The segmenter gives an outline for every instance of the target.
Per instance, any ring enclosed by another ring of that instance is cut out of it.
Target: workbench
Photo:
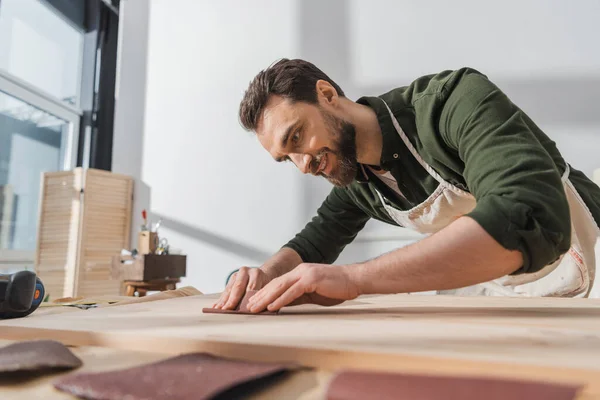
[[[205,351],[221,356],[260,361],[293,361],[316,369],[297,373],[268,389],[278,393],[294,393],[297,398],[320,398],[330,375],[338,369],[349,368],[460,376],[480,376],[528,379],[586,385],[578,399],[600,399],[600,299],[473,297],[406,295],[364,296],[334,307],[307,305],[285,308],[277,315],[202,314],[202,308],[212,306],[219,295],[198,295],[85,310],[72,309],[62,312],[52,309],[41,309],[27,318],[0,321],[0,340],[54,339],[75,347],[89,359],[84,368],[99,369],[135,365],[186,352]],[[53,390],[42,381],[37,388],[15,386],[10,390]],[[94,354],[104,354],[99,365],[94,361]],[[267,390],[257,398],[270,398]]]

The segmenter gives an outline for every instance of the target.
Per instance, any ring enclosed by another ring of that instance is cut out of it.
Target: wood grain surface
[[[0,322],[0,338],[16,340],[38,338],[51,338],[71,345],[108,347],[117,349],[175,354],[194,351],[206,351],[219,355],[253,360],[294,361],[328,371],[344,368],[476,376],[508,377],[585,384],[581,399],[600,398],[600,300],[586,299],[467,297],[398,295],[364,297],[330,308],[308,305],[283,309],[278,316],[203,314],[201,310],[215,303],[217,295],[200,295],[143,303],[104,307],[83,311],[44,315],[43,309],[27,318]]]

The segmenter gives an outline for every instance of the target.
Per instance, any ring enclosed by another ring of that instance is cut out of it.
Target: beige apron
[[[518,296],[587,297],[593,285],[595,274],[595,245],[600,231],[588,208],[569,179],[569,168],[568,163],[562,180],[569,204],[572,228],[570,249],[555,262],[546,266],[538,272],[504,277],[488,282],[459,289],[439,291],[439,294],[472,295]],[[475,196],[447,182],[429,165],[419,155],[400,126],[394,115],[386,104],[394,126],[400,137],[414,157],[439,184],[436,190],[422,203],[409,210],[402,211],[390,206],[378,191],[378,195],[385,209],[392,219],[402,226],[426,234],[434,233],[445,227],[458,218],[472,211],[476,205]]]

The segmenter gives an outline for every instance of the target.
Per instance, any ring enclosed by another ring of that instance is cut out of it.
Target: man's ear
[[[319,101],[331,106],[336,106],[339,100],[339,96],[336,89],[328,82],[324,80],[318,80],[316,83],[316,87],[317,97]]]

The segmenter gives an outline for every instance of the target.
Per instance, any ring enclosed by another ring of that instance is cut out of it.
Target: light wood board
[[[584,398],[600,398],[600,299],[513,298],[397,295],[363,297],[336,307],[300,306],[285,309],[277,316],[231,315],[203,314],[200,309],[213,305],[217,295],[188,297],[51,315],[35,314],[28,318],[0,322],[0,338],[11,339],[52,338],[71,345],[97,346],[175,354],[192,351],[208,351],[218,355],[255,360],[291,360],[328,370],[348,367],[392,371],[462,375],[526,378],[558,382],[586,384]]]

